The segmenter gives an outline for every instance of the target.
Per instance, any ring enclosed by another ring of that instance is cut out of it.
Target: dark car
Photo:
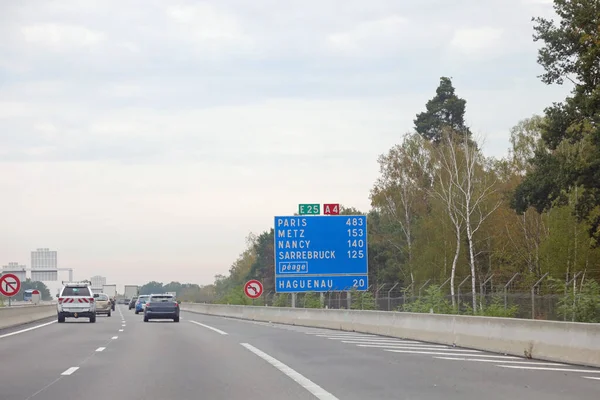
[[[137,296],[136,296],[132,298],[129,303],[128,309],[130,310],[134,308],[138,298]]]
[[[144,311],[144,322],[147,322],[152,319],[173,319],[174,322],[179,322],[179,316],[180,312],[179,305],[174,296],[167,294],[153,294],[147,301]]]

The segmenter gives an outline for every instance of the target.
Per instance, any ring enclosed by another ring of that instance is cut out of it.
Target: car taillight
[[[61,304],[62,304],[62,303],[64,300],[64,298],[58,298],[58,303]]]
[[[90,303],[94,303],[95,299],[94,298],[90,298],[89,301]]]
[[[175,301],[175,305],[177,308],[179,304],[176,302]]]

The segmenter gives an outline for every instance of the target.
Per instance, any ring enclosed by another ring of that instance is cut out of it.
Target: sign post
[[[262,295],[263,291],[263,286],[261,282],[253,279],[253,280],[248,281],[244,286],[244,292],[246,296],[254,300],[258,298]]]
[[[368,286],[367,219],[365,215],[351,215],[347,216],[331,215],[317,216],[277,216],[274,220],[275,289],[277,293],[293,293],[347,291],[351,290],[366,291]]]
[[[9,298],[9,307],[11,304],[11,297],[15,296],[19,292],[21,287],[21,283],[19,278],[14,274],[5,274],[0,277],[0,293],[5,296]]]

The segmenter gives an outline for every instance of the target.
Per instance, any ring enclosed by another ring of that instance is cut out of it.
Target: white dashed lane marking
[[[105,350],[107,348],[105,347],[98,347],[100,348],[96,349],[96,352],[101,352]]]
[[[66,376],[72,375],[73,373],[79,369],[79,367],[71,367],[62,373],[61,375]]]
[[[189,322],[193,323],[200,326],[204,327],[218,333],[222,335],[227,335],[227,333],[221,330],[208,325],[203,324],[196,321],[190,320]]]

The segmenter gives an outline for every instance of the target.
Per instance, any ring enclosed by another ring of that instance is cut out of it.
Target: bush
[[[303,307],[306,308],[322,308],[322,306],[319,294],[314,292],[309,292],[304,295],[303,302]]]
[[[562,296],[559,301],[558,314],[569,320],[573,320],[576,322],[581,322],[596,323],[600,322],[600,286],[595,280],[586,280],[579,290],[571,288],[567,288],[566,295]]]
[[[351,290],[351,297],[352,301],[351,305],[351,309],[368,310],[376,310],[377,308],[376,302],[374,297],[372,293],[368,291],[360,292],[356,290]]]
[[[430,285],[425,291],[425,295],[412,303],[401,306],[402,310],[407,312],[424,313],[429,313],[432,311],[436,314],[453,314],[454,312],[451,303],[447,300],[445,295],[440,286],[436,285]]]

